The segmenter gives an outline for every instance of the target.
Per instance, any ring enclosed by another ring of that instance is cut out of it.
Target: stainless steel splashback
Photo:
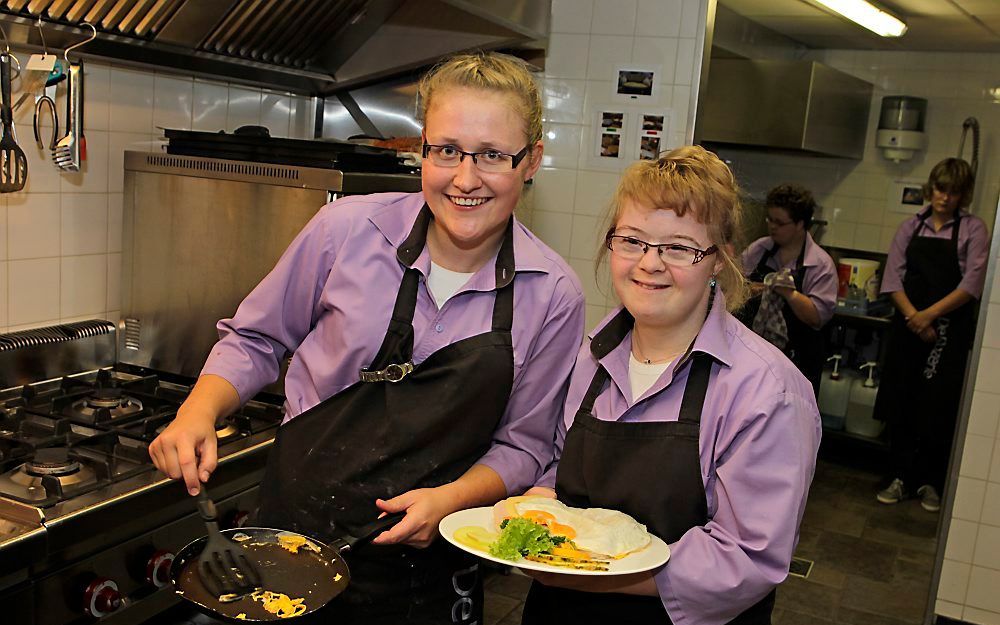
[[[217,341],[216,322],[232,315],[243,298],[268,273],[288,244],[320,207],[342,188],[343,176],[339,171],[194,157],[125,152],[122,275],[122,330],[119,339],[119,361],[189,376],[197,376],[213,344]]]

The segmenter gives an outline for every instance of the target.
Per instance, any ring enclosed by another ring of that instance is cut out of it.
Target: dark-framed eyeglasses
[[[493,173],[509,171],[515,169],[528,153],[531,146],[526,146],[515,154],[509,154],[493,149],[489,149],[477,152],[467,152],[459,149],[453,145],[437,145],[424,143],[422,147],[422,158],[429,158],[434,165],[442,167],[458,167],[462,161],[467,156],[471,157],[474,164],[480,171]]]
[[[669,243],[655,244],[643,241],[633,236],[617,235],[610,230],[606,237],[606,245],[608,249],[620,257],[627,260],[637,260],[643,257],[649,249],[655,248],[660,259],[667,264],[674,266],[684,266],[697,264],[707,257],[717,252],[718,248],[714,245],[704,250],[676,243]]]
[[[774,219],[769,216],[764,217],[766,223],[775,227],[781,227],[790,225],[796,222],[792,221],[781,221]]]

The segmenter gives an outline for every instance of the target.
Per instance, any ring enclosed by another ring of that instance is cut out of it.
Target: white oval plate
[[[458,543],[454,538],[455,531],[464,526],[479,526],[493,532],[493,507],[480,507],[455,512],[445,517],[439,524],[439,532],[448,542],[460,549],[483,559],[523,569],[574,575],[587,575],[596,576],[619,575],[643,572],[660,567],[668,561],[670,554],[669,546],[659,538],[651,534],[651,543],[643,549],[618,560],[612,560],[607,571],[578,570],[521,559],[516,562],[495,557],[486,552]]]

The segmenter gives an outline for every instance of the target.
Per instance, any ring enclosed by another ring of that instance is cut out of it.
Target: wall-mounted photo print
[[[620,132],[624,126],[624,114],[621,112],[602,112],[602,122],[601,120],[602,131],[607,132],[616,130]]]
[[[901,203],[908,205],[922,206],[924,202],[922,187],[904,186],[902,192]]]
[[[641,116],[641,126],[638,130],[638,149],[636,157],[641,160],[655,160],[665,148],[664,135],[666,123],[666,114],[658,111],[652,112],[644,111]]]
[[[660,151],[660,137],[645,136],[640,139],[640,160],[654,160],[658,158]]]
[[[663,132],[664,116],[658,115],[643,115],[642,131],[646,131]]]
[[[887,206],[888,210],[894,212],[912,214],[916,212],[925,204],[922,187],[923,181],[916,179],[901,179],[892,181],[887,190]]]
[[[619,69],[616,93],[621,95],[638,96],[652,96],[654,80],[654,72],[650,71],[646,71],[623,69]]]
[[[619,158],[620,154],[621,135],[617,134],[605,133],[601,136],[600,157],[611,158]]]

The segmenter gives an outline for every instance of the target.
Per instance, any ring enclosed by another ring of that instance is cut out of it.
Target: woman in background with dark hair
[[[788,268],[794,280],[794,286],[774,286],[773,291],[785,301],[781,309],[787,331],[787,343],[779,345],[810,382],[817,393],[825,357],[824,344],[820,329],[831,319],[836,304],[838,280],[835,266],[830,256],[814,241],[809,232],[816,204],[810,191],[798,185],[784,184],[769,191],[766,200],[768,235],[753,242],[743,253],[742,260],[754,296],[737,316],[752,329],[766,288],[763,283],[766,275]]]
[[[923,507],[930,512],[939,510],[954,433],[968,354],[975,331],[975,313],[984,285],[988,255],[988,234],[983,220],[963,210],[971,204],[974,188],[974,175],[968,162],[952,157],[935,164],[923,189],[928,206],[901,224],[892,243],[880,292],[889,294],[897,310],[874,413],[888,423],[894,473],[892,483],[877,495],[878,501],[891,505],[909,496],[915,484]]]

